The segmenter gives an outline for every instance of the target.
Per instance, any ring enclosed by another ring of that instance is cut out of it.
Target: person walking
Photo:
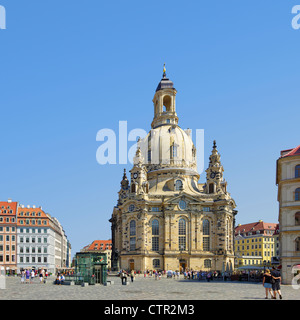
[[[135,276],[134,271],[133,269],[131,272],[131,282],[135,281],[134,280],[134,274]]]
[[[273,299],[276,299],[276,294],[278,293],[280,299],[282,299],[281,290],[280,283],[281,285],[281,275],[279,271],[274,267],[272,267],[272,271],[271,273],[272,277],[274,280],[272,284],[273,295]]]
[[[24,284],[25,280],[25,272],[26,271],[22,270],[21,275],[21,283]]]
[[[271,273],[269,269],[266,269],[266,270],[263,276],[263,284],[262,282],[264,289],[265,287],[265,292],[266,296],[265,299],[268,299],[268,294],[269,292],[272,300],[273,298],[273,294],[271,288],[272,290],[272,277]]]
[[[40,284],[43,283],[43,274],[41,270],[39,273],[39,276]]]
[[[33,269],[31,272],[31,277],[30,282],[31,284],[35,276],[35,273]]]
[[[26,269],[25,273],[26,283],[29,283],[30,279],[30,273],[29,269]]]

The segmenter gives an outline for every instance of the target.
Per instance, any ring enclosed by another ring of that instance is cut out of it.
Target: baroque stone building
[[[206,183],[198,183],[200,176],[197,171],[196,150],[189,131],[179,128],[175,101],[177,92],[172,83],[167,77],[164,69],[163,77],[158,85],[153,99],[154,107],[154,117],[151,125],[152,129],[145,138],[139,140],[133,167],[130,171],[130,183],[125,170],[121,184],[117,205],[114,207],[111,219],[112,239],[112,269],[143,270],[182,270],[186,269],[201,270],[232,270],[234,266],[234,237],[236,205],[227,190],[227,183],[223,177],[223,168],[215,141],[209,159],[209,165],[206,171]]]
[[[281,271],[282,281],[283,284],[292,284],[295,279],[295,276],[300,269],[300,145],[295,148],[281,151],[280,157],[277,161],[276,183],[278,187],[279,217],[280,239],[280,260],[282,267]]]

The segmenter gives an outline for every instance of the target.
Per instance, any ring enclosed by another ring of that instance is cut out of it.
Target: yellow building
[[[241,225],[240,223],[235,229],[235,253],[236,257],[235,266],[238,267],[258,267],[271,266],[275,257],[277,256],[277,241],[278,235],[276,230],[278,226],[276,223],[266,223],[260,220],[258,222]]]

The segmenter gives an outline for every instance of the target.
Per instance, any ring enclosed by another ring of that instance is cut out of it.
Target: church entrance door
[[[180,272],[184,272],[186,268],[186,261],[184,260],[180,260],[179,267],[180,265]]]

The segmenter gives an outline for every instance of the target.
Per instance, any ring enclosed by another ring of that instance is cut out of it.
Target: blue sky
[[[276,162],[281,150],[296,147],[299,143],[299,67],[300,31],[292,28],[292,7],[300,2],[284,0],[277,1],[261,0],[244,1],[238,0],[198,1],[106,1],[98,0],[80,1],[0,0],[0,4],[6,8],[7,30],[0,30],[0,54],[1,60],[0,83],[0,178],[0,200],[11,198],[23,204],[40,206],[60,221],[72,245],[73,254],[96,239],[107,239],[111,236],[109,219],[116,202],[124,167],[129,171],[132,165],[100,165],[96,160],[96,151],[102,142],[96,141],[96,133],[103,128],[113,129],[118,134],[119,121],[128,121],[128,131],[139,127],[149,132],[153,114],[152,99],[165,62],[168,75],[177,90],[177,112],[181,128],[205,129],[205,167],[206,169],[214,138],[219,150],[229,191],[237,204],[236,223],[247,223],[262,219],[267,222],[278,222],[277,188],[275,184]],[[204,183],[204,173],[199,180]]]

